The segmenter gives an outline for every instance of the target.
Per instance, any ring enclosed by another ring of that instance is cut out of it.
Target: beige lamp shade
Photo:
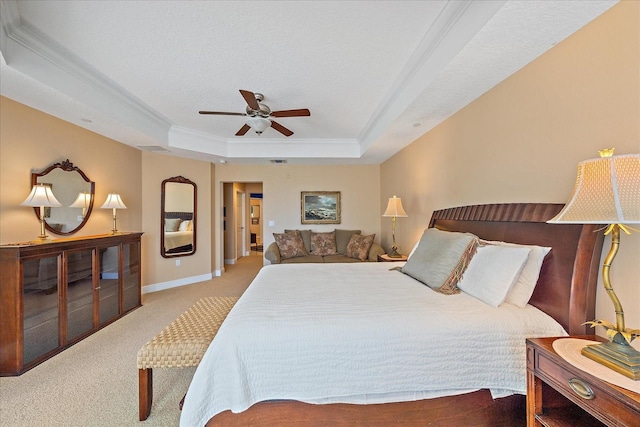
[[[387,207],[382,217],[406,217],[408,216],[402,206],[401,198],[397,198],[395,195],[389,199]]]
[[[91,197],[92,197],[91,193],[85,192],[81,192],[76,199],[69,207],[76,208],[88,208],[89,205],[91,201]]]
[[[115,193],[110,193],[107,197],[105,202],[104,203],[101,207],[102,208],[125,209],[127,209],[119,194]]]
[[[549,223],[606,224],[640,224],[640,154],[630,154],[612,156],[586,160],[578,164],[577,178],[573,193],[569,201],[565,206]]]
[[[53,193],[51,187],[43,184],[39,184],[33,186],[29,196],[20,204],[24,206],[39,207],[61,207],[62,205],[56,198]]]

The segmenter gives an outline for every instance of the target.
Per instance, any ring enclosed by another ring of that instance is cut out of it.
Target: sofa
[[[360,230],[347,230],[335,229],[334,231],[317,233],[310,230],[286,230],[282,233],[274,233],[275,242],[271,243],[266,249],[264,253],[265,258],[273,264],[288,263],[339,263],[362,262],[368,261],[377,262],[378,256],[385,253],[384,249],[378,244],[373,241],[375,235],[363,235]]]

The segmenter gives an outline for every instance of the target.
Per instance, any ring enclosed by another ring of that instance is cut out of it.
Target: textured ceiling
[[[616,1],[303,1],[1,1],[0,94],[129,145],[159,147],[178,155],[215,161],[244,162],[266,162],[275,158],[308,163],[380,163],[612,6]],[[199,116],[198,110],[244,112],[246,104],[238,89],[264,93],[265,103],[273,110],[308,108],[312,116],[276,119],[295,133],[289,139],[270,128],[259,136],[251,131],[241,138],[233,135],[244,123],[244,116]]]

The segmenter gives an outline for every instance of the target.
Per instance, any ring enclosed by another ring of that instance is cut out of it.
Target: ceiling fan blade
[[[199,114],[208,115],[229,115],[242,116],[246,116],[246,113],[225,112],[214,111],[199,111]]]
[[[250,126],[246,124],[242,126],[235,135],[238,136],[242,136],[246,134],[250,128]]]
[[[293,133],[293,132],[276,122],[272,120],[271,121],[271,127],[275,129],[277,131],[288,137],[294,134]]]
[[[296,109],[292,110],[283,110],[271,112],[270,116],[277,117],[291,117],[306,116],[310,116],[310,111],[307,109]]]
[[[244,90],[240,90],[240,92],[250,108],[257,111],[261,109],[260,108],[257,101],[254,93],[249,91]]]

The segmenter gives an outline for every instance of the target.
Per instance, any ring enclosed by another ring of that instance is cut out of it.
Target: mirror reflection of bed
[[[174,255],[181,254],[189,254],[193,252],[193,212],[165,212],[164,250],[166,254],[170,254]]]
[[[185,256],[194,254],[196,249],[196,232],[197,192],[196,184],[184,177],[179,176],[163,180],[162,185],[162,209],[161,213],[162,225],[161,255],[166,258],[168,257]]]

